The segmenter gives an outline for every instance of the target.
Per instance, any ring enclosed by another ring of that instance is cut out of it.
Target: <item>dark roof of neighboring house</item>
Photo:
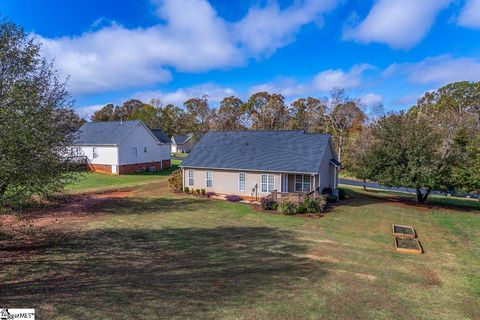
[[[133,120],[131,121],[118,121],[96,122],[87,122],[79,129],[75,144],[82,145],[119,145],[131,132],[137,125],[142,125],[149,130],[140,120]],[[158,139],[157,135],[152,132],[155,136]]]
[[[308,134],[303,131],[246,131],[244,132],[209,132],[197,143],[191,152],[183,162],[182,167],[213,168],[277,172],[318,173],[325,150],[330,146],[330,134]]]
[[[157,139],[161,142],[165,143],[169,143],[171,142],[167,134],[161,129],[150,129]]]
[[[174,135],[172,138],[172,142],[178,145],[179,144],[183,144],[189,141],[193,136],[192,134],[187,134],[189,135]]]

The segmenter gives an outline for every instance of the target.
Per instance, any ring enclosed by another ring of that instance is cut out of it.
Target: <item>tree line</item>
[[[367,119],[360,100],[348,96],[343,89],[334,89],[329,97],[323,97],[319,98],[311,97],[297,99],[288,105],[282,95],[268,92],[259,92],[254,94],[245,102],[234,96],[225,97],[219,104],[218,108],[211,107],[207,96],[189,99],[183,103],[183,108],[170,104],[162,105],[159,100],[152,100],[149,104],[135,99],[127,101],[120,106],[111,104],[106,105],[92,115],[91,121],[141,120],[151,128],[162,128],[169,136],[190,133],[198,137],[209,131],[269,130],[304,130],[310,133],[329,132],[335,138],[338,149],[339,157],[342,157],[343,150],[358,133]]]

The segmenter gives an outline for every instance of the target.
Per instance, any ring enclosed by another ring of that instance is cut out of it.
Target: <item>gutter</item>
[[[301,172],[291,171],[271,170],[257,170],[253,169],[237,168],[229,168],[209,167],[191,166],[185,165],[180,165],[179,167],[183,169],[190,169],[188,168],[197,169],[204,169],[219,170],[240,171],[260,172],[263,173],[280,173],[301,174],[309,174],[314,175],[319,173],[315,172]]]

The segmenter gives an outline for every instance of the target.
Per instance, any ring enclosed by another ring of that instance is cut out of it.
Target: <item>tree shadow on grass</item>
[[[0,286],[1,304],[36,307],[40,318],[48,318],[61,316],[77,318],[94,315],[104,318],[170,318],[175,317],[218,318],[222,308],[245,308],[275,291],[293,290],[301,278],[313,279],[322,276],[318,263],[300,256],[308,250],[307,244],[297,239],[293,232],[263,227],[218,227],[209,229],[195,228],[93,230],[73,234],[65,241],[56,247],[41,251],[24,259],[15,259],[14,252],[2,262],[4,270],[16,269],[17,275],[15,281],[7,281]]]
[[[157,213],[190,212],[205,210],[208,200],[195,198],[194,197],[188,198],[185,197],[181,198],[127,198],[107,199],[91,207],[91,210],[116,215],[120,214]]]
[[[475,201],[471,201],[463,199],[451,198],[439,198],[434,195],[431,195],[425,204],[418,204],[415,195],[411,194],[389,191],[370,189],[366,191],[358,191],[347,188],[346,192],[349,197],[347,200],[340,201],[336,206],[345,206],[358,207],[372,204],[385,203],[397,204],[411,207],[411,208],[419,210],[438,209],[447,209],[468,212],[478,212],[480,209],[480,204]]]

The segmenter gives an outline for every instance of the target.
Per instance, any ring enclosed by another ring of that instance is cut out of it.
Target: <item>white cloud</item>
[[[157,9],[156,13],[163,22],[147,28],[129,29],[121,25],[114,23],[75,37],[68,36],[52,39],[38,37],[44,46],[44,51],[47,57],[55,59],[55,65],[64,75],[68,75],[72,93],[80,94],[143,86],[170,81],[172,77],[169,68],[185,72],[200,72],[242,65],[250,58],[272,53],[279,48],[291,42],[301,26],[317,20],[321,13],[333,7],[337,0],[318,1],[312,0],[296,1],[294,5],[281,10],[274,1],[263,7],[252,8],[244,18],[236,22],[228,22],[219,16],[207,0],[160,0],[155,2]]]
[[[462,10],[458,19],[458,24],[464,27],[478,29],[480,28],[480,0],[467,0],[466,4]]]
[[[332,69],[321,72],[316,75],[313,82],[313,86],[318,90],[323,92],[327,92],[335,88],[339,88],[348,89],[359,87],[361,85],[363,73],[368,70],[374,68],[368,64],[359,64],[353,66],[350,71],[346,72],[341,69]]]
[[[134,98],[147,102],[151,101],[152,98],[159,99],[164,104],[174,104],[180,107],[187,100],[191,98],[200,97],[207,95],[209,102],[215,104],[220,102],[225,97],[237,95],[236,91],[228,87],[222,87],[212,83],[207,83],[185,88],[181,88],[174,91],[150,91],[140,92],[133,95]]]
[[[75,109],[78,114],[81,117],[87,119],[88,121],[95,111],[99,110],[108,103],[104,103],[106,104],[100,104],[84,106],[76,108]]]
[[[314,0],[305,0],[300,2],[296,2],[291,6],[283,10],[281,10],[277,2],[273,1],[265,7],[252,7],[244,18],[234,25],[234,34],[240,42],[244,46],[255,55],[260,54],[270,55],[278,49],[292,42],[296,33],[305,25],[316,21],[320,24],[322,23],[320,14],[331,10],[340,1],[336,0],[326,0],[322,1]]]
[[[366,18],[359,24],[352,28],[347,28],[344,32],[344,38],[355,40],[361,43],[369,43],[374,42],[386,44],[393,48],[400,49],[409,49],[421,41],[429,31],[434,22],[436,17],[441,10],[447,7],[452,0],[377,0]]]
[[[383,97],[379,95],[373,93],[369,93],[364,95],[359,99],[363,102],[362,103],[370,107],[371,106],[373,106],[381,104],[383,101]]]
[[[317,96],[320,93],[329,93],[333,88],[352,89],[363,86],[363,77],[365,72],[375,68],[368,64],[359,64],[353,66],[348,72],[341,69],[331,69],[320,72],[315,76],[313,78],[303,82],[299,82],[292,78],[280,78],[273,81],[256,85],[249,89],[248,94],[252,94],[261,91],[266,91],[272,93],[278,93],[287,98],[294,98],[307,95]],[[379,96],[368,95],[364,96],[371,101]]]
[[[480,60],[465,57],[459,58],[453,58],[448,55],[443,55],[441,56],[427,58],[417,63],[394,64],[387,68],[386,72],[383,73],[389,76],[393,76],[400,73],[407,75],[409,82],[417,84],[428,84],[443,85],[454,82],[461,81],[480,81]]]

